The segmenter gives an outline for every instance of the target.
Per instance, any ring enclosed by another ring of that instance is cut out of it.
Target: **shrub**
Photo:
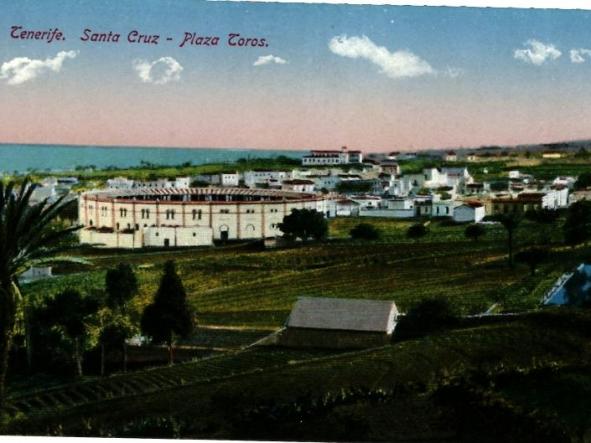
[[[354,239],[373,240],[377,240],[380,236],[380,231],[374,226],[370,224],[366,223],[361,223],[350,230],[350,236]]]

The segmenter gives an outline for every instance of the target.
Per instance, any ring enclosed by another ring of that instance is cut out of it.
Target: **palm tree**
[[[52,260],[51,257],[66,249],[58,243],[67,236],[81,227],[75,226],[66,228],[54,227],[52,223],[67,203],[64,196],[52,203],[46,199],[37,203],[31,203],[31,196],[35,187],[27,177],[19,187],[14,180],[6,184],[0,181],[0,412],[4,411],[5,399],[5,384],[8,367],[9,356],[15,331],[17,313],[21,305],[22,297],[18,284],[18,276],[32,266],[55,261],[82,261],[64,257]]]
[[[517,213],[512,213],[500,215],[495,217],[495,220],[500,222],[505,229],[507,233],[508,259],[510,267],[514,267],[514,259],[513,255],[514,245],[514,236],[517,229],[522,219],[521,215]]]

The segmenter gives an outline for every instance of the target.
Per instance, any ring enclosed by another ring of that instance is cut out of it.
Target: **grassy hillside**
[[[176,366],[70,384],[33,393],[12,393],[10,402],[17,419],[12,425],[12,431],[33,434],[45,433],[63,435],[119,435],[154,436],[151,426],[160,419],[159,433],[173,432],[164,422],[171,419],[177,425],[176,436],[198,438],[296,438],[294,425],[286,415],[284,432],[273,426],[273,414],[267,415],[270,406],[280,417],[286,410],[285,405],[307,404],[312,409],[320,407],[310,399],[331,399],[333,409],[321,411],[333,420],[364,419],[363,428],[377,439],[390,440],[401,433],[412,435],[459,435],[454,420],[442,420],[439,392],[442,388],[463,382],[477,370],[486,379],[505,375],[503,387],[493,393],[530,411],[541,407],[543,414],[566,410],[575,413],[573,405],[550,402],[545,393],[556,395],[556,389],[545,388],[536,398],[536,405],[524,404],[531,394],[526,392],[526,385],[516,385],[515,376],[545,369],[555,370],[553,378],[573,389],[580,384],[588,387],[588,376],[570,375],[572,368],[590,365],[589,333],[591,322],[590,314],[564,310],[555,310],[497,324],[471,327],[364,351],[333,354],[317,351],[300,351],[269,348],[257,348]],[[384,423],[375,409],[367,409],[371,391],[378,397],[379,408],[385,413],[394,408],[399,413]],[[588,417],[578,413],[576,418],[566,420],[564,426],[573,432],[591,425]],[[327,438],[331,431],[324,424],[317,428],[307,426],[304,437]],[[247,418],[260,419],[263,410],[268,427],[252,429],[240,427]],[[341,416],[343,407],[353,413],[353,417]],[[304,422],[310,422],[319,417],[304,416]],[[419,427],[408,426],[417,422]]]
[[[120,260],[133,264],[140,280],[140,294],[133,300],[132,310],[137,316],[155,294],[163,261],[176,258],[179,271],[198,322],[202,325],[234,326],[272,329],[281,326],[298,296],[313,296],[392,299],[403,312],[420,300],[429,297],[447,298],[459,314],[481,313],[495,303],[501,303],[504,310],[528,309],[535,308],[544,293],[561,273],[579,263],[586,254],[584,248],[573,251],[556,251],[554,258],[531,277],[523,264],[511,269],[506,264],[505,234],[500,226],[487,226],[487,234],[478,243],[464,238],[464,226],[431,221],[428,236],[416,242],[406,238],[406,230],[411,222],[388,219],[369,219],[341,218],[331,220],[330,232],[333,239],[329,243],[302,245],[294,248],[262,251],[240,246],[187,250],[113,254],[107,251],[95,253],[88,258],[94,263],[93,268],[24,286],[25,295],[35,298],[50,296],[68,287],[76,287],[87,293],[103,290],[105,270]],[[537,241],[540,234],[544,241],[560,239],[560,230],[554,229],[550,233],[524,221],[518,233],[517,244]],[[349,230],[361,221],[375,224],[383,233],[379,241],[352,241],[347,238]]]

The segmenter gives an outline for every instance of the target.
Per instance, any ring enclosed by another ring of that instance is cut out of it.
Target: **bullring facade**
[[[83,193],[79,201],[79,220],[84,227],[80,232],[80,242],[115,248],[168,247],[210,245],[216,240],[264,239],[281,235],[278,225],[294,209],[314,209],[328,215],[327,201],[316,194],[263,189],[223,188],[206,188],[173,189],[96,190]]]

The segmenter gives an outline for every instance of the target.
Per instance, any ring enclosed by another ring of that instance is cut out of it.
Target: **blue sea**
[[[188,162],[194,165],[210,163],[230,163],[242,158],[271,158],[282,155],[298,159],[305,155],[304,151],[268,150],[205,148],[168,148],[146,147],[120,147],[116,146],[102,147],[93,146],[57,145],[0,144],[0,171],[7,173],[17,172],[22,173],[34,171],[51,171],[55,172],[93,166],[100,169],[111,167],[122,168],[139,166],[144,162],[159,165],[178,165]]]

